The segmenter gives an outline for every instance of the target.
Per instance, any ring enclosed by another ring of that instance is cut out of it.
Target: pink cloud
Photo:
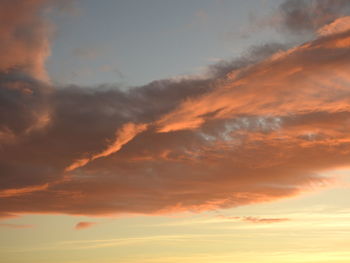
[[[247,222],[252,223],[256,223],[265,224],[283,222],[291,220],[288,218],[266,218],[262,217],[244,216],[228,216],[220,215],[219,218],[229,219],[230,220]]]
[[[95,225],[97,223],[95,222],[89,222],[81,221],[83,222],[78,222],[75,227],[76,230],[79,230],[89,228]]]

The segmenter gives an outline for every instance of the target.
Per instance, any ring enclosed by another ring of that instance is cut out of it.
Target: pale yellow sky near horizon
[[[121,262],[129,263],[160,262],[165,263],[186,262],[211,262],[226,263],[230,262],[251,263],[263,262],[278,263],[282,262],[319,263],[334,263],[347,262],[350,257],[350,210],[347,205],[350,195],[349,188],[350,170],[344,169],[323,174],[337,179],[328,185],[294,197],[266,203],[255,204],[229,209],[225,209],[200,213],[177,213],[169,215],[127,215],[115,217],[96,217],[57,215],[24,215],[18,218],[2,220],[0,224],[27,225],[33,226],[26,228],[13,228],[1,225],[0,248],[0,262],[13,263],[84,263],[104,263]],[[85,229],[77,230],[73,228],[80,221],[94,222],[97,224]],[[268,223],[243,220],[250,217],[257,219],[289,219]]]

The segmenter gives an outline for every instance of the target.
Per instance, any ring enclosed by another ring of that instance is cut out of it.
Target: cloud
[[[50,114],[48,106],[46,103],[46,97],[51,89],[48,85],[49,79],[46,72],[45,65],[45,61],[50,52],[49,46],[50,42],[51,28],[50,24],[45,19],[43,13],[48,8],[48,4],[52,1],[36,0],[21,1],[19,0],[1,0],[0,19],[1,26],[0,31],[1,38],[0,41],[0,51],[2,55],[0,63],[0,128],[0,143],[10,144],[15,142],[20,134],[28,134],[40,129],[45,126],[50,122]]]
[[[346,73],[347,62],[345,60],[349,43],[349,37],[346,32],[340,35],[319,39],[289,50],[285,52],[278,53],[260,63],[231,72],[226,80],[213,91],[192,100],[188,100],[179,105],[177,109],[165,115],[156,122],[160,132],[165,132],[196,128],[212,119],[227,119],[242,116],[259,116],[281,117],[291,114],[298,115],[316,112],[343,112],[349,109],[347,98],[348,91],[347,87],[348,79]],[[345,57],[343,61],[336,55]],[[323,73],[333,73],[332,77]],[[346,97],[340,98],[343,94]],[[263,92],[264,96],[259,95]]]
[[[345,15],[350,13],[350,5],[349,1],[345,0],[287,0],[279,6],[279,10],[281,26],[284,29],[294,33],[301,33],[314,32],[323,26],[330,23],[334,20]]]
[[[116,86],[83,87],[75,86],[59,87],[43,82],[34,67],[19,63],[16,57],[0,70],[0,170],[0,215],[27,213],[59,213],[79,215],[104,215],[128,213],[145,213],[152,214],[185,211],[200,211],[233,207],[294,196],[328,184],[331,180],[320,175],[324,171],[349,165],[349,138],[350,98],[348,71],[350,67],[350,31],[334,30],[301,45],[288,49],[283,45],[272,44],[253,49],[247,57],[211,66],[206,78],[178,78],[155,81],[146,85],[123,90]],[[43,7],[36,1],[28,1],[38,8],[31,13],[40,29],[44,23],[39,14]],[[27,32],[29,39],[36,37],[36,30],[31,27]],[[246,218],[247,221],[260,221],[255,218]],[[38,50],[42,47],[39,37]]]
[[[44,185],[32,186],[20,188],[7,189],[2,191],[0,191],[0,197],[7,197],[19,195],[24,195],[27,193],[44,190],[48,188],[48,184],[42,184]]]
[[[228,219],[238,221],[240,221],[252,223],[265,224],[275,223],[288,221],[291,219],[287,218],[267,218],[257,217],[247,216],[243,217],[237,216],[226,216],[220,215],[219,218]]]
[[[317,33],[321,36],[325,36],[333,34],[345,32],[349,30],[350,30],[350,17],[348,16],[344,16],[346,17],[342,17],[335,20],[331,23],[324,26],[319,29],[318,29]]]
[[[279,5],[279,6],[266,16],[260,17],[256,15],[251,15],[251,23],[241,29],[240,35],[243,37],[248,37],[251,35],[255,34],[263,29],[270,28],[276,29],[279,32],[286,33],[290,38],[290,35],[297,36],[303,36],[308,38],[316,36],[321,28],[329,24],[337,19],[350,14],[350,2],[346,0],[286,0]]]
[[[49,25],[44,20],[40,11],[45,2],[44,0],[30,0],[26,1],[16,0],[6,0],[1,1],[0,18],[1,27],[0,29],[1,41],[0,48],[2,52],[2,57],[0,63],[0,70],[5,71],[11,69],[19,69],[42,80],[47,80],[48,78],[44,65],[46,59],[49,54]]]
[[[126,123],[116,132],[116,138],[114,142],[101,152],[94,155],[89,158],[84,159],[80,159],[74,162],[65,169],[65,171],[71,171],[83,166],[84,166],[91,161],[92,161],[99,158],[106,157],[120,150],[122,146],[129,142],[130,141],[136,136],[147,129],[147,125],[146,124],[142,124]]]
[[[266,224],[282,222],[288,221],[291,219],[285,218],[268,218],[250,217],[245,217],[241,220],[248,222],[255,223],[259,223]]]
[[[19,216],[16,215],[4,212],[1,212],[0,215],[0,220],[2,220],[10,218],[15,218]]]
[[[96,222],[80,222],[76,224],[75,229],[78,230],[89,228],[96,224]]]

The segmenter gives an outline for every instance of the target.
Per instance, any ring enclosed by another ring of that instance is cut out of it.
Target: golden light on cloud
[[[134,138],[136,135],[145,130],[146,130],[147,126],[146,124],[139,124],[127,123],[121,127],[121,129],[116,132],[116,137],[115,141],[104,150],[101,152],[97,154],[93,155],[89,158],[84,159],[80,159],[76,161],[66,168],[65,171],[69,172],[78,168],[84,166],[91,161],[92,161],[99,158],[106,157],[114,153],[119,151],[122,147],[124,145]]]

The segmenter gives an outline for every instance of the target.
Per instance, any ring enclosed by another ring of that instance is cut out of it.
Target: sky
[[[214,0],[174,1],[164,0],[140,1],[136,0],[126,1],[105,0],[102,5],[95,1],[84,0],[70,5],[70,12],[59,13],[49,16],[55,24],[54,40],[52,44],[52,56],[48,58],[47,66],[51,79],[57,83],[88,85],[100,85],[104,83],[117,83],[127,85],[143,85],[155,80],[169,78],[181,75],[192,75],[202,73],[206,66],[227,58],[239,56],[251,45],[265,42],[273,39],[277,40],[281,38],[271,30],[261,34],[249,36],[249,22],[255,17],[268,15],[281,1],[218,1]]]
[[[346,0],[252,0],[245,1],[207,0],[93,1],[89,0],[1,0],[0,5],[0,248],[0,263],[176,263],[236,262],[243,263],[342,263],[350,261],[349,153],[350,101],[350,2]]]

